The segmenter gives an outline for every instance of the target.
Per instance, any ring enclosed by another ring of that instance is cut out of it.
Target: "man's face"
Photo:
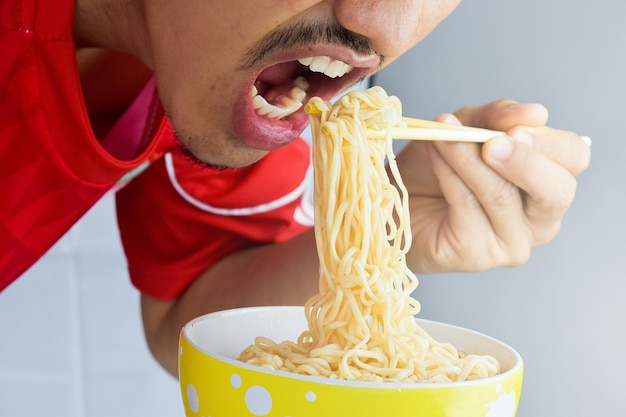
[[[460,0],[347,0],[325,1],[303,0],[189,0],[182,2],[167,0],[145,0],[145,13],[148,24],[151,58],[163,104],[180,140],[196,157],[209,164],[235,167],[254,163],[271,150],[284,145],[295,139],[308,123],[308,118],[300,105],[315,95],[328,100],[349,86],[370,75],[399,56],[423,38],[459,4]]]

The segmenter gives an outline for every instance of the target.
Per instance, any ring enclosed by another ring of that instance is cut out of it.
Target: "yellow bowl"
[[[502,366],[502,374],[481,380],[453,383],[420,383],[414,384],[351,382],[304,376],[252,366],[235,360],[240,352],[253,342],[256,336],[266,336],[277,342],[294,340],[307,328],[303,307],[282,306],[233,309],[201,316],[188,323],[181,331],[179,353],[179,376],[181,391],[187,417],[240,417],[251,416],[286,417],[482,417],[515,417],[522,387],[523,363],[519,354],[506,344],[479,333],[458,327],[417,318],[420,326],[440,342],[449,342],[466,353],[489,354],[499,360]]]

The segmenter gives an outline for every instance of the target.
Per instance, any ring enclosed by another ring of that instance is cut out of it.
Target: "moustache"
[[[269,34],[251,48],[245,55],[240,69],[246,69],[251,67],[268,55],[288,50],[292,48],[321,43],[345,46],[362,55],[378,55],[382,66],[384,58],[383,54],[378,54],[371,46],[368,40],[364,37],[348,30],[334,20],[322,22],[301,22],[288,26],[278,28]]]

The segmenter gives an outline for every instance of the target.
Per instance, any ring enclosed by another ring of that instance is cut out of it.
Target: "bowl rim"
[[[181,330],[180,337],[197,350],[211,357],[239,368],[254,372],[271,375],[283,378],[301,380],[313,383],[330,384],[339,386],[396,390],[401,389],[432,389],[481,385],[488,383],[493,383],[506,379],[523,368],[524,362],[519,352],[506,343],[493,337],[471,329],[456,325],[433,320],[416,317],[417,322],[446,327],[455,331],[459,330],[463,332],[470,333],[499,345],[510,353],[514,359],[514,365],[509,369],[494,376],[480,379],[455,382],[439,382],[435,383],[421,382],[412,383],[392,382],[376,382],[345,380],[299,374],[252,365],[212,351],[201,346],[192,339],[189,334],[192,328],[199,323],[216,316],[221,315],[240,314],[248,312],[260,312],[270,310],[288,310],[296,308],[303,310],[304,306],[292,305],[283,305],[279,306],[263,306],[235,308],[216,311],[199,316],[186,323]],[[180,373],[180,360],[179,362],[179,375]]]

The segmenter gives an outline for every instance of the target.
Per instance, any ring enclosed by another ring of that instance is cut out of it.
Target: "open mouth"
[[[340,78],[351,71],[353,67],[341,61],[332,59],[328,56],[317,56],[298,59],[298,63],[303,67],[308,69],[311,74],[302,73],[295,78],[292,85],[278,85],[279,89],[273,88],[267,73],[278,68],[269,69],[260,74],[251,90],[252,104],[257,114],[272,119],[280,119],[294,113],[302,106],[311,85],[310,79],[314,73],[321,74],[331,79]],[[286,87],[291,87],[288,91],[284,91]],[[290,63],[286,65],[294,66]]]
[[[354,62],[359,62],[358,66],[349,64],[342,60],[325,55],[314,55],[283,62],[266,67],[260,71],[250,88],[239,111],[243,108],[247,109],[244,114],[234,115],[234,127],[240,139],[249,146],[259,149],[272,150],[291,142],[301,133],[308,123],[308,117],[301,109],[311,97],[316,96],[329,100],[345,89],[367,76],[379,63],[379,57],[351,58]]]

